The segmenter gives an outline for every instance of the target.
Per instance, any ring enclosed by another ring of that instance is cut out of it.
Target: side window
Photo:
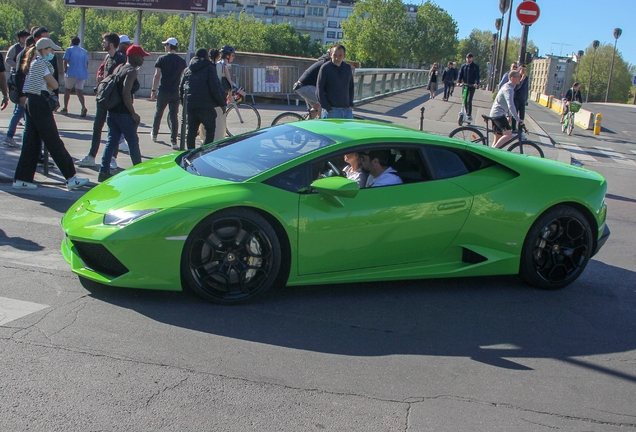
[[[303,165],[295,167],[264,181],[265,184],[294,193],[303,193],[307,191],[307,186],[311,183],[308,174],[308,164],[303,164]]]
[[[491,160],[479,156],[467,151],[459,149],[453,149],[434,146],[424,148],[424,154],[432,175],[436,179],[445,179],[459,176],[485,168],[494,164]]]

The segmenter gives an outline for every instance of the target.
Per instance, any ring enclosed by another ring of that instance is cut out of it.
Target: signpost
[[[540,13],[539,7],[535,1],[525,0],[519,4],[516,11],[516,15],[520,22],[523,26],[519,58],[519,62],[525,62],[526,58],[526,48],[529,29],[529,26],[533,24],[538,20]]]

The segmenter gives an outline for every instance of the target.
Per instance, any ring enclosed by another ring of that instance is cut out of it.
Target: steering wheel
[[[330,161],[326,162],[328,163],[330,170],[332,173],[332,175],[328,175],[329,177],[334,176],[344,176],[344,173],[339,169]]]

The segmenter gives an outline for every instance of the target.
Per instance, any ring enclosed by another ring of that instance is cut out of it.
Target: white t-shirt
[[[43,59],[39,53],[38,53],[30,65],[29,72],[26,77],[23,88],[23,93],[26,93],[40,95],[42,91],[47,91],[47,84],[43,77],[51,74],[53,69],[52,65],[47,61]]]
[[[367,178],[367,174],[362,172],[360,168],[357,170],[352,170],[351,166],[347,165],[343,170],[343,171],[348,179],[352,180],[357,182],[360,188],[364,188],[366,184]]]
[[[398,173],[394,168],[388,167],[385,171],[376,178],[371,175],[370,174],[367,180],[366,187],[375,187],[393,185],[401,184],[403,183],[400,177],[393,173]]]

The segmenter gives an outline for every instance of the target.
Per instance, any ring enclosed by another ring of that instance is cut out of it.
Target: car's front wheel
[[[207,300],[221,304],[237,304],[252,300],[262,295],[273,286],[281,270],[281,246],[275,231],[265,218],[250,209],[229,209],[212,214],[196,226],[189,236],[185,244],[182,260],[182,273],[186,283],[195,293]]]
[[[520,265],[520,276],[528,283],[538,288],[545,289],[559,289],[571,283],[578,278],[585,268],[593,252],[593,232],[587,219],[576,209],[569,206],[561,205],[549,210],[539,217],[532,226],[527,235],[523,246]]]

